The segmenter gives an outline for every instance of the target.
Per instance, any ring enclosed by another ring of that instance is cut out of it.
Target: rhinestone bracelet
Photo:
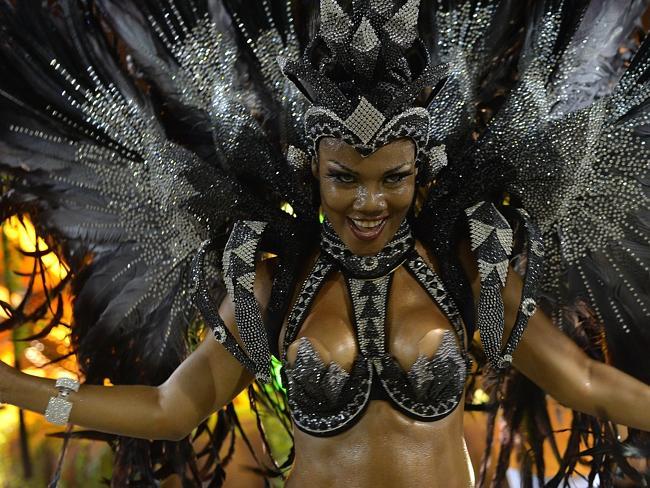
[[[55,386],[58,391],[58,396],[50,398],[45,414],[46,420],[56,425],[67,425],[72,407],[72,403],[66,399],[73,392],[77,392],[80,386],[79,382],[70,378],[60,378],[56,381]]]

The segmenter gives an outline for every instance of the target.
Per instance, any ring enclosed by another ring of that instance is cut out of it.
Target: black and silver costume
[[[649,104],[650,42],[636,42],[636,21],[647,5],[640,0],[546,1],[333,0],[177,1],[58,0],[47,6],[4,1],[0,6],[0,167],[5,175],[1,217],[28,214],[51,245],[69,264],[75,296],[73,341],[87,382],[158,384],[165,380],[188,352],[187,334],[209,324],[214,334],[260,382],[278,386],[270,357],[282,360],[292,417],[299,428],[318,435],[334,434],[351,424],[371,398],[385,398],[410,416],[432,420],[450,413],[461,399],[467,373],[469,341],[478,328],[487,358],[475,358],[497,371],[511,393],[531,387],[506,368],[530,316],[541,305],[594,356],[605,358],[589,339],[604,333],[610,362],[650,384],[650,307]],[[309,168],[319,140],[326,135],[342,139],[366,155],[395,138],[408,137],[417,145],[418,184],[428,191],[422,207],[411,213],[391,244],[373,259],[353,256],[319,217],[319,200]],[[404,265],[448,317],[457,333],[446,336],[438,354],[402,372],[385,349],[383,328],[392,270]],[[360,356],[350,373],[322,362],[307,340],[300,342],[297,363],[288,366],[285,355],[322,283],[334,269],[344,274],[351,297]],[[118,479],[154,480],[151,456],[187,477],[178,459],[195,461],[187,447],[122,439],[116,462]],[[609,425],[576,413],[573,438],[596,446],[592,468],[606,484],[611,452],[618,448]],[[504,316],[501,292],[511,263],[525,276],[521,304],[514,330],[501,349]],[[253,294],[256,259],[264,251],[278,256],[266,324]],[[481,291],[475,311],[470,286],[456,255],[458,242],[469,238],[480,271]],[[515,430],[526,411],[540,430],[549,426],[541,394],[538,403],[513,401],[505,405],[505,418]],[[216,313],[224,290],[233,298],[242,348]],[[45,316],[52,307],[14,307],[5,328]],[[434,274],[413,249],[413,236],[440,258],[440,276]],[[321,236],[320,256],[305,283],[298,283],[299,272]],[[232,407],[220,413],[217,441],[238,425]],[[557,480],[572,472],[578,459],[569,451]],[[223,476],[216,446],[212,471],[191,476]],[[277,345],[284,317],[290,318],[283,351]],[[252,399],[270,398],[268,387],[259,386]],[[507,461],[513,442],[504,440],[501,458]],[[526,438],[534,452],[541,452],[539,437]],[[292,309],[290,301],[296,286],[303,287]],[[538,472],[543,473],[543,458],[535,456]],[[314,382],[328,384],[326,397]],[[60,288],[47,297],[55,303]]]

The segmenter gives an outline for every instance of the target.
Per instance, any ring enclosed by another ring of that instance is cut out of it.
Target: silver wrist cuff
[[[56,381],[55,386],[59,392],[57,397],[51,397],[45,412],[45,417],[47,421],[56,425],[67,425],[72,407],[72,403],[66,399],[70,393],[78,391],[80,386],[79,382],[73,379],[67,378],[60,378]]]

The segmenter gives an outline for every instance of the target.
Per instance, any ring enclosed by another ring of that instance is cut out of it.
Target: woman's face
[[[320,141],[318,149],[318,160],[313,167],[314,175],[319,181],[322,209],[336,232],[352,253],[359,255],[373,255],[381,251],[392,238],[410,209],[414,196],[416,171],[415,164],[415,144],[409,139],[396,140],[382,147],[368,157],[363,157],[354,147],[334,138],[325,138]]]

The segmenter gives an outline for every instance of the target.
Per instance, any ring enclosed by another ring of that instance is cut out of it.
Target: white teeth
[[[355,225],[358,227],[366,229],[370,229],[375,228],[382,224],[385,220],[386,219],[378,220],[362,220],[352,219]]]

